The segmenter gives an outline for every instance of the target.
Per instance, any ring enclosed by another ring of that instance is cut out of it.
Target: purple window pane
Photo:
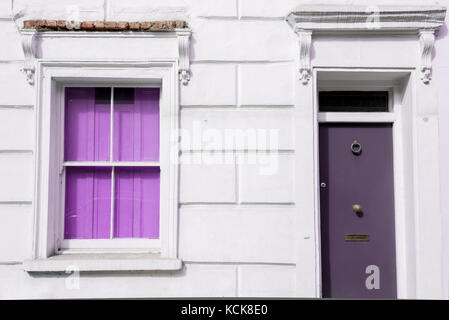
[[[155,239],[159,238],[159,197],[160,175],[160,169],[155,167],[115,167],[115,190],[114,195],[115,199],[114,210],[114,238],[146,238]]]
[[[114,161],[159,161],[159,88],[114,88]]]
[[[64,239],[103,239],[110,238],[111,184],[111,168],[73,167],[68,167],[66,174],[65,216]]]
[[[111,89],[103,88],[76,88],[73,87],[65,89],[65,127],[64,131],[65,161],[105,161],[109,160],[110,146],[110,101],[107,103],[107,92]]]

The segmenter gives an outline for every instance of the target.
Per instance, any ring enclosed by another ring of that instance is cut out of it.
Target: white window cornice
[[[314,32],[339,31],[404,31],[437,30],[443,25],[446,12],[446,8],[442,6],[349,6],[324,5],[304,5],[295,9],[287,16],[287,20],[291,27],[297,29],[310,30]]]
[[[178,62],[178,68],[179,80],[183,85],[187,85],[190,79],[190,63],[189,48],[190,44],[191,30],[187,28],[172,31],[160,32],[135,32],[125,31],[121,32],[95,31],[88,32],[80,31],[41,31],[34,29],[21,29],[20,32],[25,61],[22,70],[27,75],[27,80],[30,85],[34,85],[35,79],[36,61],[109,61],[113,60],[122,62],[129,61],[172,60],[174,57]],[[99,47],[91,50],[89,55],[89,50],[84,50],[82,56],[77,55],[78,50],[70,50],[73,48],[83,46],[87,48],[92,47],[92,42],[97,40],[101,41],[106,40],[113,46],[125,48],[129,45],[135,50],[117,50],[113,57],[111,57],[111,49]],[[58,45],[59,56],[52,54],[48,56],[45,44],[51,43],[45,40],[58,41]],[[163,49],[158,43],[153,42],[161,39],[165,39]],[[136,46],[136,39],[140,40],[140,45]]]

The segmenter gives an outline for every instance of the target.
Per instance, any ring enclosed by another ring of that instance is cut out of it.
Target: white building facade
[[[445,109],[449,79],[449,43],[445,21],[447,1],[328,0],[323,2],[292,0],[265,1],[245,0],[180,0],[160,1],[72,0],[58,1],[0,0],[0,191],[0,298],[130,298],[157,297],[323,297],[323,247],[320,191],[324,184],[320,179],[319,129],[321,124],[352,123],[371,125],[388,122],[392,128],[394,195],[395,298],[449,299],[449,210],[449,165],[449,112]],[[71,165],[64,157],[64,89],[68,87],[151,87],[160,88],[159,160],[147,164],[160,167],[159,237],[154,241],[96,243],[65,240],[63,228],[66,167]],[[320,91],[380,91],[388,93],[387,112],[323,112],[318,104]],[[104,31],[80,27],[77,23],[88,22],[126,22],[126,30]],[[132,31],[131,22],[175,21],[172,26]],[[37,25],[39,21],[73,21],[73,31]],[[32,28],[25,28],[26,21],[33,21]]]

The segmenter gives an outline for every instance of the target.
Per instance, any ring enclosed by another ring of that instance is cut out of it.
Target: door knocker
[[[359,155],[360,155],[362,151],[362,147],[360,143],[356,140],[354,140],[350,147],[353,154],[358,156]]]

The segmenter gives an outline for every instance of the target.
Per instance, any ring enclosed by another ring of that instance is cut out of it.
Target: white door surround
[[[431,79],[431,68],[432,52],[436,34],[444,21],[446,8],[438,6],[390,6],[370,7],[313,5],[300,7],[288,15],[287,20],[299,38],[299,52],[297,61],[299,68],[299,79],[296,83],[295,133],[296,149],[303,152],[296,154],[296,181],[304,181],[297,189],[295,201],[298,205],[297,228],[297,295],[301,297],[321,297],[321,287],[318,169],[318,122],[324,119],[318,117],[317,94],[320,89],[327,87],[339,87],[343,90],[351,88],[384,88],[392,91],[393,110],[389,116],[394,124],[394,144],[395,178],[398,291],[398,298],[443,298],[443,286],[442,256],[443,252],[441,215],[439,205],[439,169],[438,114],[435,87]]]

